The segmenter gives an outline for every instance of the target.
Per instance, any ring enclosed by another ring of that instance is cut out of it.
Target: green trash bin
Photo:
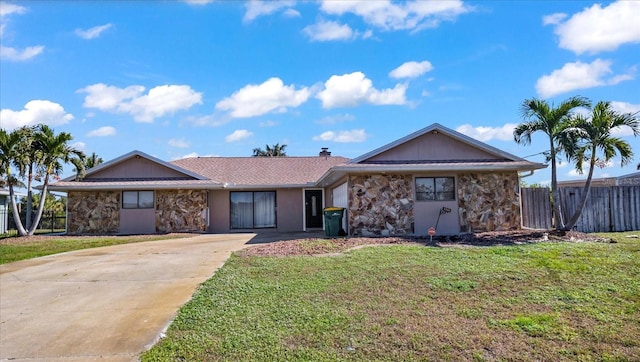
[[[339,235],[342,224],[342,220],[344,212],[344,208],[338,207],[328,207],[323,210],[324,214],[325,222],[325,236],[330,237],[338,237]]]

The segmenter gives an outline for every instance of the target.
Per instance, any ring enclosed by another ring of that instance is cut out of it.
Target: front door
[[[306,228],[320,228],[323,226],[322,199],[322,190],[305,190],[305,202]]]

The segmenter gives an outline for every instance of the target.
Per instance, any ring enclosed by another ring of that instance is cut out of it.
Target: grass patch
[[[188,303],[183,306],[162,341],[141,356],[143,361],[220,360],[251,361],[275,361],[468,360],[583,361],[600,360],[631,361],[640,359],[640,240],[625,238],[630,233],[606,234],[618,243],[540,243],[512,246],[445,248],[404,245],[353,250],[341,256],[320,258],[304,256],[270,257],[234,255],[212,278],[203,284]]]
[[[185,235],[175,234],[168,234],[164,235],[145,235],[123,236],[88,237],[54,236],[38,237],[31,241],[21,241],[21,238],[16,238],[4,239],[0,246],[0,264],[2,264],[71,251],[98,247],[147,241],[162,240],[181,237],[185,237]]]

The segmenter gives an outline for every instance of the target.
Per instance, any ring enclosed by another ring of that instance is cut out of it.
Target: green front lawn
[[[606,234],[618,243],[542,243],[514,246],[468,247],[428,247],[417,245],[399,245],[364,248],[335,256],[264,257],[235,255],[203,285],[182,309],[162,340],[142,356],[142,361],[171,361],[256,360],[261,361],[410,360],[625,361],[640,361],[640,239],[624,238],[635,233]]]
[[[186,236],[179,234],[160,234],[158,235],[107,236],[102,237],[62,236],[13,237],[0,239],[0,264],[2,264],[76,250],[145,241],[162,240]]]

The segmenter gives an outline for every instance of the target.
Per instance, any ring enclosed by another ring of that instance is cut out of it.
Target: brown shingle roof
[[[248,185],[252,186],[265,185],[281,186],[288,185],[305,185],[316,182],[329,168],[338,165],[345,164],[349,159],[335,156],[323,157],[317,156],[313,157],[203,157],[180,159],[170,163],[206,177],[213,181],[234,186]]]

